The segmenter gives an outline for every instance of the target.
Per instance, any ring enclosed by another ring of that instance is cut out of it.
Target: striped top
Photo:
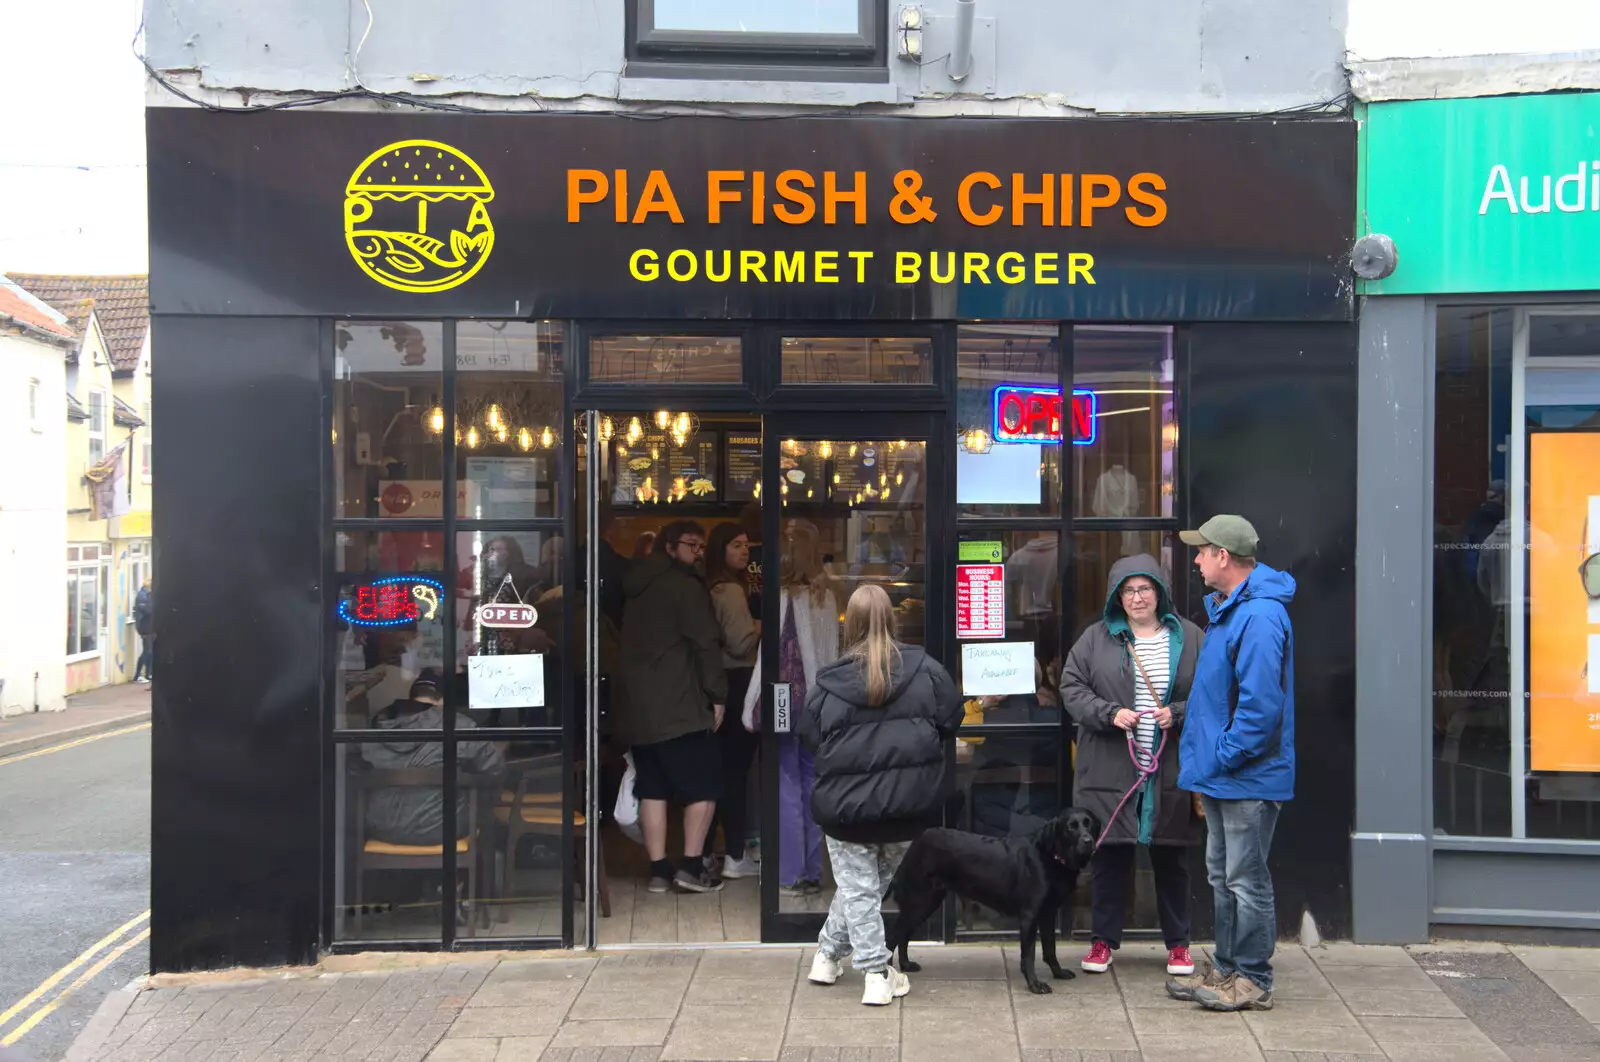
[[[1132,650],[1157,693],[1165,700],[1169,686],[1170,630],[1163,625],[1158,633],[1150,637],[1133,637]],[[1158,741],[1159,729],[1153,716],[1141,715],[1135,729],[1134,736],[1143,754],[1140,759],[1147,764],[1154,753]],[[1153,711],[1161,706],[1152,697],[1144,678],[1136,666],[1134,675],[1135,685],[1135,696],[1133,708],[1137,712]]]

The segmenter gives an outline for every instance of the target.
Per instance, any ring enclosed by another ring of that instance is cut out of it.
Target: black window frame
[[[667,30],[656,28],[655,0],[625,0],[626,76],[660,78],[888,82],[887,19],[883,0],[857,0],[859,30],[855,33],[751,33],[708,30]]]

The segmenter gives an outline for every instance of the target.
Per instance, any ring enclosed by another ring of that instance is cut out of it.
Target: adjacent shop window
[[[1075,516],[1108,518],[1173,517],[1175,508],[1178,429],[1171,328],[1081,327],[1074,329],[1074,400]]]
[[[1062,442],[1060,331],[1056,325],[1003,324],[961,325],[958,334],[957,377],[957,500],[961,516],[1052,516],[1060,514]],[[1003,405],[1006,420],[997,429]]]
[[[89,393],[88,449],[90,466],[98,464],[104,459],[106,435],[106,412],[107,400],[105,392],[96,390]]]
[[[101,593],[103,568],[102,547],[92,544],[67,547],[67,637],[66,656],[72,657],[99,651],[99,636],[101,624]]]
[[[811,337],[783,338],[781,348],[781,380],[782,384],[821,385],[897,384],[904,385],[928,385],[932,383],[931,356],[932,340],[925,338],[862,337]]]
[[[439,531],[371,532],[340,531],[335,543],[338,596],[335,608],[337,727],[344,729],[383,729],[418,726],[419,719],[402,713],[416,680],[431,677],[442,692],[446,674],[444,654],[444,538]]]
[[[738,384],[743,379],[741,338],[736,335],[618,335],[593,335],[588,344],[588,379],[594,383],[669,385]]]
[[[552,532],[458,531],[454,588],[458,625],[453,703],[460,705],[475,725],[497,727],[550,727],[562,722],[557,701],[562,664],[564,539]]]
[[[339,322],[335,327],[335,350],[333,426],[334,516],[342,518],[442,518],[442,436],[448,425],[443,406],[443,328],[438,322],[385,322]]]
[[[821,0],[799,4],[776,4],[759,0],[627,0],[629,74],[633,76],[728,76],[736,71],[743,77],[834,78],[846,80],[886,80],[882,4],[869,0]],[[721,71],[702,69],[708,66],[727,68]]]
[[[1600,311],[1571,313],[1484,307],[1446,307],[1437,315],[1436,386],[1433,713],[1436,832],[1468,835],[1600,839],[1600,679],[1600,417]],[[1519,314],[1525,314],[1524,343],[1517,343]]]
[[[475,520],[509,520],[559,517],[562,499],[557,489],[563,442],[562,391],[563,331],[560,325],[549,322],[460,322],[456,337],[456,414],[453,432],[457,448],[458,516]]]
[[[437,740],[413,739],[398,733],[392,741],[337,745],[334,758],[336,775],[334,845],[334,938],[341,940],[440,940],[444,898],[443,847],[446,833],[452,835],[465,896],[473,895],[486,873],[483,855],[490,819],[468,790],[458,795],[456,822],[444,813],[444,745]],[[470,904],[457,916],[458,931],[472,924]]]

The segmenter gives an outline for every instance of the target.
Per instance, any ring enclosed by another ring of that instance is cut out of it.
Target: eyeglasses
[[[689,548],[694,554],[700,554],[705,552],[706,545],[704,541],[691,539],[679,539],[675,546]]]
[[[1125,587],[1121,589],[1120,593],[1122,597],[1130,599],[1136,599],[1148,596],[1152,597],[1156,596],[1157,592],[1156,588],[1151,586],[1140,586],[1138,587]]]

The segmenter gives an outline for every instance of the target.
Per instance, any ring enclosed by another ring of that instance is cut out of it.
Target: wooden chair
[[[563,829],[562,811],[564,770],[562,757],[558,754],[514,762],[509,765],[518,778],[516,788],[502,791],[499,805],[494,810],[495,820],[507,830],[505,862],[501,888],[501,899],[509,901],[514,894],[516,852],[522,838],[535,835],[560,837]],[[582,843],[598,844],[598,892],[602,916],[611,917],[611,902],[603,848],[599,831],[588,831],[586,814],[575,809],[573,813],[573,832],[576,855],[582,852]],[[584,795],[585,765],[579,760],[570,766],[574,774],[574,793]],[[586,860],[579,857],[578,881],[583,882]],[[510,917],[505,911],[502,920]]]
[[[367,807],[371,794],[380,790],[413,788],[442,791],[445,776],[442,768],[411,768],[390,770],[370,769],[353,772],[356,809],[355,883],[356,935],[361,935],[366,873],[374,871],[411,870],[441,872],[444,853],[443,845],[409,845],[387,842],[368,836]],[[457,868],[467,873],[466,898],[478,900],[478,887],[488,879],[484,872],[483,818],[481,811],[484,795],[499,787],[499,776],[458,774],[458,788],[470,793],[467,833],[456,840]],[[487,927],[487,907],[477,902],[480,923]]]

